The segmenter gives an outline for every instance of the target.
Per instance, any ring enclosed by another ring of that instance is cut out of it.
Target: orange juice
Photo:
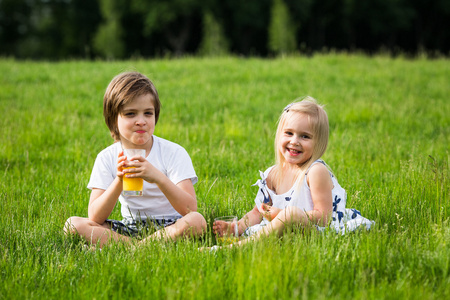
[[[143,179],[141,178],[128,178],[124,175],[123,180],[123,194],[129,196],[142,196],[143,186]],[[128,174],[129,173],[125,173],[125,175]],[[123,168],[126,169],[130,169],[128,168]]]
[[[222,236],[217,235],[216,240],[219,245],[225,245],[234,243],[239,241],[238,225],[237,216],[222,216],[224,217],[219,217],[215,218],[215,224],[217,221],[217,225],[222,224],[221,226],[223,226],[221,232]]]
[[[216,239],[218,244],[221,245],[226,245],[235,243],[239,241],[239,238],[231,235],[227,236],[217,237]]]

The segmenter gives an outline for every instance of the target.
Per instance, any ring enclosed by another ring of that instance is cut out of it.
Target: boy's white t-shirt
[[[153,145],[147,159],[150,163],[164,174],[175,184],[187,179],[190,179],[194,185],[198,180],[190,156],[184,148],[177,144],[153,135]],[[119,200],[121,204],[121,211],[123,218],[145,219],[149,218],[160,219],[169,219],[182,217],[177,211],[176,211],[156,184],[151,183],[144,181],[144,185],[143,196],[126,196],[120,195]],[[109,187],[116,177],[117,173],[117,163],[119,152],[123,150],[121,143],[117,142],[106,148],[97,155],[88,185],[89,190],[96,188],[105,190]]]

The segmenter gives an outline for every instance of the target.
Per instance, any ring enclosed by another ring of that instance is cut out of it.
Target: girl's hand
[[[135,156],[128,158],[128,156],[121,166],[128,169],[123,169],[123,174],[128,178],[142,178],[146,181],[152,183],[157,183],[164,175],[155,167],[142,156]]]
[[[232,224],[232,223],[224,221],[218,220],[213,223],[213,231],[217,236],[222,237],[225,232],[234,232],[235,229],[230,227],[234,226]]]
[[[262,212],[263,217],[264,217],[270,222],[276,217],[281,210],[280,208],[277,208],[264,203],[262,203],[260,209],[263,213]]]

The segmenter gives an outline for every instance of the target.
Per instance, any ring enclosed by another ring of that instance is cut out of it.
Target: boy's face
[[[134,100],[123,106],[121,113],[119,114],[117,123],[120,136],[120,140],[124,148],[144,148],[148,150],[152,145],[153,140],[152,137],[155,127],[155,113],[154,100],[152,94],[147,94],[136,97]]]

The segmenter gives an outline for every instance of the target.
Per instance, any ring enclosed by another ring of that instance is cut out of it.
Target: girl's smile
[[[288,149],[290,153],[290,155],[295,156],[299,155],[301,152],[302,151],[298,151],[294,149]]]
[[[278,149],[284,157],[287,163],[292,164],[300,165],[304,163],[309,159],[310,159],[313,153],[314,141],[311,127],[308,118],[303,114],[297,113],[290,118],[286,120],[286,123],[283,129],[281,137],[278,144]]]

